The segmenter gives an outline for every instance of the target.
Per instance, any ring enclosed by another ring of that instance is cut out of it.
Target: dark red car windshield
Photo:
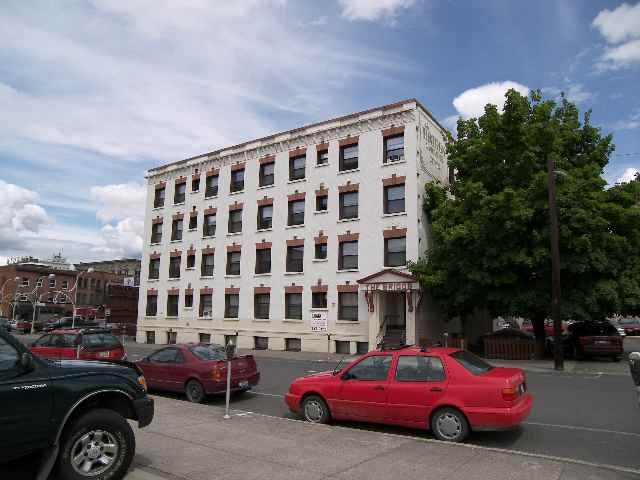
[[[480,375],[485,373],[493,369],[494,367],[475,355],[467,351],[460,350],[449,355],[453,358],[468,371],[474,375]]]
[[[219,348],[203,345],[199,345],[190,347],[190,351],[197,357],[202,360],[222,360],[226,359],[225,351]]]

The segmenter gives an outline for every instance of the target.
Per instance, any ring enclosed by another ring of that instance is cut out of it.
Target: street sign
[[[311,332],[327,332],[328,328],[328,322],[327,311],[315,311],[311,313]]]
[[[125,277],[123,280],[123,285],[132,287],[135,286],[135,278],[133,277]]]

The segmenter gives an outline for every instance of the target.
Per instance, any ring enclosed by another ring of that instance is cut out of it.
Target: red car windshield
[[[480,375],[485,373],[493,369],[494,367],[475,355],[467,351],[460,350],[449,355],[453,358],[469,372],[474,375]]]

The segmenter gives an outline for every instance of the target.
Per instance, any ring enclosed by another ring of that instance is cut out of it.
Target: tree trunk
[[[545,331],[544,324],[546,317],[545,316],[541,317],[537,317],[531,319],[532,323],[535,337],[535,359],[543,359],[545,354]]]

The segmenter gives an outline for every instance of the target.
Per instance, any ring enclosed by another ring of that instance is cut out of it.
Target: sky
[[[295,127],[408,98],[417,98],[445,125],[453,130],[457,117],[478,117],[488,101],[501,106],[508,87],[524,93],[540,88],[547,98],[558,98],[562,91],[583,110],[592,109],[592,122],[614,138],[616,149],[603,175],[609,184],[629,180],[640,168],[640,3],[576,0],[523,2],[502,0],[237,0],[232,2],[209,0],[130,0],[44,1],[4,0],[0,8],[0,265],[10,257],[29,255],[45,258],[60,251],[73,262],[141,255],[145,197],[144,174],[149,168]]]

